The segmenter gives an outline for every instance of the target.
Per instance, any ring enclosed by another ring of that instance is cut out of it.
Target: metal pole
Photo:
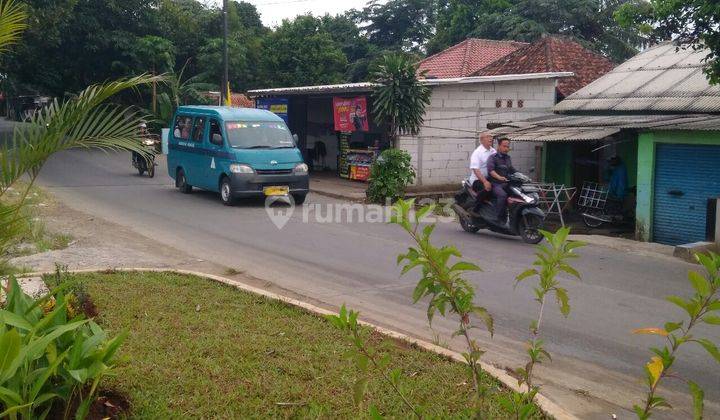
[[[220,91],[221,105],[225,105],[227,99],[226,96],[227,94],[229,77],[228,72],[228,22],[227,18],[228,14],[228,0],[223,0],[223,68],[222,85]]]

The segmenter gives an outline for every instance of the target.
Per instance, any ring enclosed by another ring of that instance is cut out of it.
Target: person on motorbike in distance
[[[496,198],[497,222],[501,225],[507,225],[507,196],[506,188],[508,184],[508,177],[513,173],[517,172],[513,166],[509,155],[510,147],[510,139],[506,138],[501,138],[498,142],[497,153],[493,155],[488,159],[487,168],[492,184],[492,191]]]
[[[492,189],[492,185],[489,179],[487,164],[490,157],[497,152],[493,147],[493,136],[488,132],[484,132],[480,134],[480,144],[473,152],[470,159],[470,166],[471,172],[469,180],[474,190],[478,192],[476,199],[476,203],[473,211],[477,212],[481,206],[482,202],[490,193]]]
[[[139,136],[141,143],[144,138],[148,136],[148,132],[146,123],[145,122],[141,122],[138,127],[139,132]],[[142,157],[140,154],[135,151],[132,151],[132,157],[134,162],[139,162]]]

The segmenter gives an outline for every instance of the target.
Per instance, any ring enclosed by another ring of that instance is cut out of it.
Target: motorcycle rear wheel
[[[540,216],[533,214],[528,214],[520,217],[518,229],[520,236],[525,243],[532,244],[537,244],[543,240],[543,235],[539,232],[542,228],[543,220]]]

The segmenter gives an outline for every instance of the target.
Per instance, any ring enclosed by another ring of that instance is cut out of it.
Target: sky
[[[281,23],[283,19],[292,18],[298,15],[311,12],[315,15],[323,15],[327,13],[332,15],[339,14],[351,9],[362,9],[366,4],[367,0],[243,0],[256,6],[261,16],[264,25],[272,27]],[[211,0],[206,2],[222,5],[222,0]]]

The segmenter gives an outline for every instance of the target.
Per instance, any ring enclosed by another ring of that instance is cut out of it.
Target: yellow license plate
[[[264,187],[263,191],[265,196],[285,196],[289,194],[289,187],[287,186],[271,186],[267,187]]]

